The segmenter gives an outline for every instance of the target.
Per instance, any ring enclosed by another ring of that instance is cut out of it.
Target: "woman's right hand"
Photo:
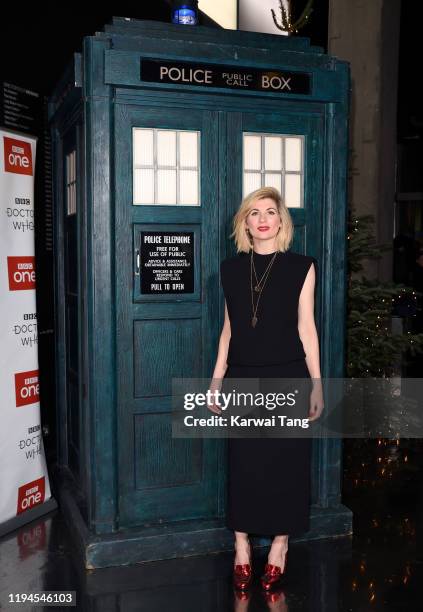
[[[214,413],[219,415],[223,413],[220,407],[216,402],[215,391],[219,391],[220,393],[221,385],[221,384],[217,385],[212,383],[208,391],[212,394],[210,398],[210,400],[208,400],[207,405],[208,409]]]
[[[211,403],[213,402],[207,404],[209,410],[219,415],[222,414],[222,411],[219,406],[215,403]]]

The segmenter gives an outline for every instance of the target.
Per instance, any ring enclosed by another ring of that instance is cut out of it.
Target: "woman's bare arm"
[[[222,380],[226,372],[228,366],[227,361],[231,331],[230,321],[227,308],[226,299],[225,301],[225,307],[224,322],[219,340],[218,353],[209,390],[213,392],[216,390],[220,390],[222,385]],[[221,413],[220,408],[213,403],[209,405],[209,409],[219,414]]]
[[[298,310],[298,330],[306,355],[306,361],[310,374],[311,378],[321,378],[320,368],[319,347],[318,336],[314,316],[314,302],[315,280],[315,267],[312,263],[308,272],[300,294]]]
[[[229,342],[231,337],[231,329],[227,306],[225,299],[225,305],[224,322],[221,333],[219,342],[218,353],[216,361],[215,368],[213,374],[213,378],[223,378],[227,368],[227,358],[229,346]]]
[[[323,392],[321,380],[319,349],[319,341],[314,316],[314,296],[316,275],[314,263],[308,272],[300,294],[298,310],[298,330],[306,355],[306,363],[313,382],[313,387],[310,396],[309,420],[313,421],[319,417],[324,407]]]

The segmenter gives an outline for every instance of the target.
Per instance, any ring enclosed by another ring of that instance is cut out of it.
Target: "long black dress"
[[[242,253],[221,262],[221,279],[231,325],[231,336],[227,360],[228,366],[224,378],[305,378],[309,380],[310,376],[305,360],[305,353],[298,331],[298,304],[300,293],[311,264],[315,263],[317,279],[317,263],[315,258],[290,251],[284,253],[278,252],[261,295],[257,312],[258,321],[254,328],[251,324],[252,313],[250,279],[250,254]],[[312,440],[308,438],[269,438],[233,437],[228,439],[228,500],[226,516],[226,527],[234,530],[261,535],[274,535],[281,534],[298,535],[309,530],[310,491],[311,485],[310,471]],[[261,255],[254,251],[253,258],[259,280],[274,254]]]

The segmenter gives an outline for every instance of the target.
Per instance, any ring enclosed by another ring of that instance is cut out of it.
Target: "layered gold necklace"
[[[273,256],[265,270],[260,280],[258,280],[256,270],[254,264],[253,255],[254,249],[251,249],[250,266],[250,281],[251,289],[252,311],[253,316],[251,321],[252,327],[256,326],[258,320],[257,313],[258,306],[262,292],[270,272],[272,266],[276,258],[278,251],[275,252]],[[256,306],[254,305],[254,293],[258,293]],[[255,281],[254,290],[253,288],[253,271],[254,273]]]

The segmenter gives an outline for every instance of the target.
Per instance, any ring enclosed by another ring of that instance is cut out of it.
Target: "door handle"
[[[136,249],[136,253],[135,270],[135,274],[138,275],[139,275],[140,271],[140,253],[139,249]]]

